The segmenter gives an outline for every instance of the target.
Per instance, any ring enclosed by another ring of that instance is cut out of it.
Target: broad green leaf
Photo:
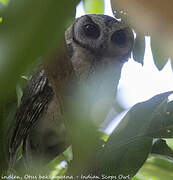
[[[137,137],[125,142],[120,145],[115,143],[114,141],[118,140],[112,136],[104,148],[104,153],[102,153],[100,159],[99,163],[102,164],[101,167],[100,172],[107,175],[113,174],[117,176],[117,180],[122,178],[118,178],[120,174],[121,175],[122,175],[128,179],[133,177],[138,171],[142,166],[148,157],[149,154],[151,149],[152,142],[152,138],[141,138]]]
[[[122,131],[123,132],[123,136],[118,136],[119,138],[118,142],[124,143],[124,139],[130,140],[138,136],[143,137],[141,136],[146,136],[148,135],[151,124],[153,118],[153,114],[155,114],[155,110],[164,102],[166,101],[168,96],[173,93],[172,91],[164,93],[155,96],[148,100],[144,102],[139,103],[133,106],[130,110],[122,120],[118,126],[115,130],[115,131],[111,136],[115,135],[113,134],[118,134]],[[153,131],[157,131],[157,129],[153,129]],[[126,130],[124,133],[123,131],[126,129]]]
[[[104,12],[104,0],[83,0],[84,6],[84,7],[86,14],[103,14]]]
[[[152,157],[150,157],[146,162],[144,165],[139,171],[135,177],[140,179],[141,180],[150,180],[148,179],[155,180],[172,180],[173,174],[173,164],[170,162],[166,160],[158,158]]]
[[[3,19],[3,23],[0,24],[0,51],[0,85],[1,83],[0,96],[4,95],[8,92],[15,88],[15,85],[18,80],[21,73],[25,72],[29,65],[41,58],[43,59],[52,53],[56,49],[63,38],[65,28],[68,22],[74,17],[75,9],[78,0],[72,0],[69,4],[69,0],[60,1],[54,0],[46,1],[48,0],[38,0],[20,1],[14,0],[9,3],[8,8],[5,8],[2,14]]]
[[[151,45],[152,53],[155,64],[159,70],[163,70],[162,69],[167,62],[168,60],[168,56],[164,53],[163,48],[164,44],[160,44],[160,42],[154,38],[152,36],[151,39]]]
[[[166,98],[155,110],[152,114],[151,118],[151,122],[150,122],[147,134],[155,138],[173,138],[173,101],[169,102],[168,103]]]
[[[161,156],[165,159],[172,161],[173,164],[173,150],[167,145],[166,140],[160,139],[154,139],[153,142],[151,153],[154,154]]]
[[[67,166],[63,167],[61,163],[67,164],[66,163],[63,155],[59,155],[61,156],[58,156],[50,162],[44,167],[42,171],[45,173],[42,173],[46,175],[48,173],[51,178],[52,176],[52,180],[54,177],[54,180],[56,176],[59,176],[64,175],[67,169]]]
[[[166,92],[168,93],[163,93],[153,97],[147,101],[137,104],[131,108],[131,109],[122,120],[114,131],[109,138],[101,153],[99,153],[99,159],[101,159],[100,165],[102,163],[101,171],[107,174],[114,173],[129,175],[133,177],[141,167],[147,158],[151,150],[152,144],[153,136],[149,137],[148,132],[149,127],[152,119],[152,115],[155,110],[172,92]]]
[[[138,32],[136,34],[135,45],[134,43],[133,54],[133,59],[137,62],[143,65],[144,56],[145,50],[145,38],[144,34],[142,34]]]

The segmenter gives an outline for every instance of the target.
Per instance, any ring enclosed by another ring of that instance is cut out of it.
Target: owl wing
[[[36,124],[43,114],[43,113],[47,108],[47,107],[53,96],[53,91],[48,81],[48,79],[43,69],[39,68],[37,71],[28,82],[27,86],[24,91],[20,106],[17,111],[16,114],[15,118],[15,122],[9,146],[10,158],[10,164],[11,168],[14,164],[16,159],[17,152],[21,144],[27,137],[32,127]]]

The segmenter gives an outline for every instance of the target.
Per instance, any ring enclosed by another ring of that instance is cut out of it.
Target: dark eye
[[[94,39],[98,38],[100,35],[100,31],[99,27],[95,24],[87,24],[83,26],[84,31],[86,35],[87,36]]]
[[[125,44],[127,39],[126,34],[124,30],[119,30],[115,32],[114,32],[111,38],[111,41],[116,44],[120,45],[124,45]]]

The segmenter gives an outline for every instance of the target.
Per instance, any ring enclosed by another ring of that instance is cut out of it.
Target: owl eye
[[[91,38],[96,39],[100,36],[100,31],[99,27],[95,24],[87,24],[83,26],[84,32],[86,35],[87,36]]]
[[[119,30],[115,32],[114,32],[111,38],[111,41],[116,44],[120,45],[124,45],[125,44],[127,39],[126,34],[124,30]]]

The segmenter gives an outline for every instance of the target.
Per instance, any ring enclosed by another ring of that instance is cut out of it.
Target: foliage
[[[128,176],[138,179],[143,180],[151,178],[159,180],[160,179],[171,180],[173,167],[173,145],[171,140],[164,141],[164,138],[173,138],[173,103],[168,101],[168,97],[172,92],[167,92],[156,96],[144,102],[134,105],[118,125],[112,134],[108,137],[102,133],[98,133],[93,124],[85,123],[90,120],[86,115],[77,113],[83,111],[86,98],[83,100],[83,104],[74,103],[74,109],[67,114],[67,118],[71,119],[70,123],[71,128],[73,151],[73,156],[71,147],[66,150],[63,154],[57,157],[43,168],[42,167],[41,172],[49,175],[50,177],[61,176],[71,171],[75,175],[82,172],[88,164],[87,160],[94,151],[96,158],[90,164],[92,174],[104,174],[107,176],[112,175],[117,176],[122,174],[128,178]],[[20,102],[22,94],[22,89],[27,82],[20,76],[28,71],[30,72],[35,64],[48,58],[51,53],[55,51],[61,42],[64,29],[74,16],[77,0],[72,0],[70,4],[68,0],[60,2],[55,0],[48,1],[44,0],[21,2],[15,0],[10,2],[8,7],[4,6],[1,10],[1,15],[3,19],[0,30],[0,38],[2,39],[0,43],[1,51],[0,56],[1,60],[0,69],[0,85],[1,83],[0,96],[1,100],[0,105],[0,144],[1,148],[0,155],[0,174],[8,174],[7,167],[7,157],[6,141],[8,140],[6,136],[8,130],[12,123],[17,106]],[[143,64],[143,59],[145,47],[144,34],[137,30],[136,41],[133,56],[136,61]],[[84,0],[84,6],[87,13],[104,13],[104,0],[93,1],[89,0]],[[156,55],[154,40],[152,40],[152,47],[156,63],[160,70],[166,61],[160,60],[162,46]],[[24,174],[26,170],[21,168],[19,172],[13,170],[9,172],[17,175],[20,171]],[[8,0],[0,0],[4,5],[8,5]],[[36,173],[38,168],[36,165],[32,167]],[[99,139],[106,137],[105,143]],[[63,161],[66,167],[61,166]],[[168,59],[165,56],[161,59]],[[69,170],[67,171],[67,163]]]
[[[96,1],[90,0],[84,0],[83,3],[84,1],[84,6],[86,14],[93,14],[91,13],[99,14],[103,14],[104,12],[104,0],[94,0]]]
[[[54,49],[58,47],[57,41],[59,43],[62,39],[62,35],[70,17],[74,14],[74,10],[77,0],[70,4],[67,0],[59,4],[59,2],[55,0],[48,1],[44,0],[40,0],[36,1],[33,0],[24,2],[11,1],[8,7],[1,13],[4,20],[1,25],[0,32],[1,44],[0,42],[1,51],[0,58],[3,59],[3,63],[1,63],[0,72],[0,85],[1,83],[0,95],[5,94],[13,89],[21,74],[26,71],[29,66],[33,63],[40,58],[43,59],[50,55]],[[64,15],[64,11],[61,9],[66,9],[66,13]],[[61,20],[63,15],[63,21]],[[10,84],[7,82],[11,82]],[[10,75],[13,74],[13,76]]]
[[[3,142],[5,133],[4,124],[6,117],[6,113],[10,110],[11,104],[15,104],[15,87],[20,78],[20,75],[30,68],[32,64],[37,62],[41,60],[47,59],[51,53],[55,51],[62,39],[62,35],[66,26],[73,19],[70,17],[74,17],[75,7],[78,1],[76,0],[72,0],[70,4],[68,0],[66,0],[60,3],[55,0],[48,1],[44,0],[18,1],[14,1],[16,0],[10,2],[6,8],[5,6],[1,8],[1,16],[3,17],[3,21],[0,25],[1,26],[0,31],[0,45],[1,49],[0,56],[1,61],[0,66],[0,82],[1,86],[0,91],[0,95],[1,103],[0,108],[1,112],[0,117],[0,134],[1,144],[5,144]],[[4,151],[1,145],[0,162],[0,166],[4,167],[6,163],[5,158]],[[0,1],[6,4],[9,1]],[[64,9],[66,10],[64,14]]]
[[[145,161],[150,153],[155,153],[163,155],[167,155],[173,158],[173,152],[171,149],[169,154],[164,151],[167,147],[166,144],[163,145],[162,150],[159,151],[160,143],[157,148],[157,152],[152,148],[155,148],[153,142],[153,138],[160,137],[167,138],[173,136],[173,127],[172,118],[173,117],[169,116],[170,119],[167,122],[166,118],[162,118],[162,115],[166,115],[167,110],[170,103],[164,103],[167,102],[167,97],[173,92],[167,92],[169,93],[164,93],[156,96],[145,102],[139,103],[132,107],[125,117],[121,121],[114,132],[112,133],[107,142],[101,155],[102,160],[104,165],[102,169],[102,172],[110,174],[112,172],[116,172],[117,176],[119,174],[130,175],[130,178],[134,176]],[[171,131],[167,132],[168,128]],[[112,163],[115,166],[111,166]],[[154,119],[157,118],[157,120]]]

